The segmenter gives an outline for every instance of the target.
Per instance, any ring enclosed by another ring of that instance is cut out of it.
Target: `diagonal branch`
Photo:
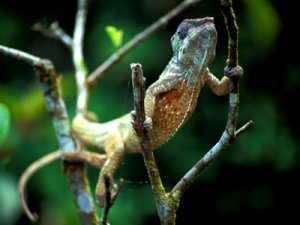
[[[87,81],[88,90],[92,90],[98,81],[105,75],[108,70],[112,68],[113,65],[120,61],[121,58],[133,48],[149,37],[162,27],[166,25],[169,21],[177,16],[185,10],[197,3],[203,0],[184,0],[184,1],[166,14],[151,25],[143,31],[138,34],[126,44],[122,48],[112,55],[102,64],[91,73],[88,78]]]
[[[254,122],[251,120],[249,121],[244,125],[238,129],[235,133],[236,136],[238,136],[253,126]]]
[[[70,133],[70,125],[67,112],[64,101],[61,97],[59,90],[60,88],[57,75],[54,67],[51,61],[37,57],[15,49],[5,47],[0,45],[0,53],[22,61],[30,65],[34,68],[37,78],[41,86],[45,99],[46,106],[52,121],[59,145],[59,148],[66,152],[72,152],[76,151],[76,145]],[[65,162],[65,169],[73,194],[82,224],[97,224],[97,219],[86,175],[86,171],[84,163],[69,163]],[[30,218],[34,220],[34,217]]]
[[[198,161],[182,178],[174,187],[171,192],[170,192],[174,199],[180,199],[183,194],[187,189],[205,168],[219,155],[221,151],[228,147],[235,139],[237,134],[239,134],[252,126],[252,122],[249,122],[236,132],[236,123],[238,114],[239,98],[239,80],[241,76],[235,76],[230,78],[229,110],[227,124],[225,130],[222,135],[219,141],[205,154],[203,158]],[[221,8],[224,18],[228,34],[228,67],[231,68],[238,66],[238,28],[236,22],[236,18],[232,6],[232,0],[221,0]]]
[[[51,38],[56,39],[60,41],[67,47],[70,49],[72,49],[72,39],[60,26],[58,22],[54,22],[48,27],[39,22],[32,26],[32,29],[41,33],[45,36]]]

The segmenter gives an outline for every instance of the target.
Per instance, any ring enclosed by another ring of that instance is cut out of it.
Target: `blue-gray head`
[[[171,41],[175,59],[179,65],[185,66],[192,67],[200,71],[210,63],[214,59],[215,55],[215,51],[217,40],[217,32],[214,25],[214,20],[211,16],[199,19],[185,19],[179,26],[175,34],[172,36]]]

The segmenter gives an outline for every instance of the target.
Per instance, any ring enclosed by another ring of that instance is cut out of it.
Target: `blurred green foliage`
[[[256,43],[260,47],[257,49],[261,49],[261,55],[265,52],[269,52],[271,48],[273,48],[276,40],[280,31],[281,23],[280,18],[276,10],[272,4],[269,0],[255,0],[251,1],[247,0],[243,0],[246,10],[246,14],[248,18],[249,24],[252,28],[254,37],[255,37]]]
[[[297,58],[291,56],[292,52],[299,53],[298,36],[294,33],[297,19],[293,19],[292,15],[297,15],[296,7],[279,0],[249,0],[233,1],[238,21],[240,38],[239,60],[244,69],[244,76],[241,83],[239,126],[251,119],[255,121],[253,128],[241,135],[233,145],[208,167],[182,199],[178,215],[178,224],[186,224],[187,218],[217,224],[256,224],[298,220],[296,212],[300,198],[296,181],[300,171],[299,154],[299,120],[300,110],[295,108],[300,85],[300,66]],[[40,157],[58,148],[53,128],[45,107],[43,96],[31,68],[19,62],[0,55],[1,78],[0,89],[0,102],[6,105],[10,113],[11,123],[7,136],[2,143],[0,151],[0,225],[31,224],[20,211],[16,194],[17,182],[20,175],[29,164]],[[155,81],[172,55],[169,39],[180,22],[185,18],[214,16],[219,36],[216,58],[209,70],[221,77],[227,54],[227,40],[223,19],[214,1],[205,0],[181,15],[128,54],[110,71],[91,94],[88,108],[96,113],[101,121],[107,121],[128,112],[132,107],[129,63],[140,62],[143,66],[148,85]],[[30,30],[31,26],[38,21],[50,22],[57,20],[68,33],[72,34],[76,6],[73,1],[67,1],[64,7],[61,1],[53,0],[47,7],[36,0],[25,1],[10,1],[0,0],[0,44],[21,49],[53,61],[58,71],[62,74],[63,94],[71,118],[75,115],[76,88],[72,63],[70,54],[61,43],[46,38]],[[178,180],[219,138],[224,128],[227,115],[227,97],[216,97],[205,87],[199,98],[199,104],[193,117],[177,135],[155,152],[163,181],[169,190]],[[123,1],[92,1],[87,24],[85,43],[86,62],[89,72],[94,69],[116,50],[117,45],[112,45],[104,28],[111,24],[124,31],[122,44],[128,42],[132,37],[180,2],[176,0],[144,1],[133,0]],[[109,216],[110,224],[158,224],[153,198],[141,155],[127,155],[115,178],[124,177],[125,184]],[[69,187],[61,171],[60,163],[56,162],[38,172],[30,181],[27,191],[30,207],[35,211],[39,212],[41,219],[37,224],[45,225],[50,224],[62,225],[69,224],[79,224]],[[89,167],[89,177],[93,190],[98,176],[98,170]],[[0,118],[1,127],[6,122]]]
[[[0,122],[1,120],[0,129],[0,148],[8,133],[10,124],[10,114],[8,109],[7,106],[1,103],[0,104]]]

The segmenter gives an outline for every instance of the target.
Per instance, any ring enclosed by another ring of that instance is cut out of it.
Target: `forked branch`
[[[241,67],[239,76],[230,77],[231,82],[231,86],[229,98],[229,110],[226,128],[218,142],[187,172],[173,188],[170,193],[166,193],[160,177],[158,168],[155,162],[155,159],[150,149],[150,143],[147,131],[143,126],[145,122],[144,101],[144,96],[145,92],[144,85],[144,79],[142,73],[141,65],[137,64],[131,64],[132,73],[134,100],[134,106],[133,117],[134,121],[133,126],[137,134],[141,146],[145,164],[152,187],[156,202],[158,213],[162,224],[175,224],[175,218],[179,202],[183,194],[204,169],[226,148],[235,140],[236,136],[240,134],[252,126],[253,122],[251,120],[237,131],[236,130],[236,123],[238,114],[239,96],[239,80],[242,74],[242,70]],[[228,63],[225,69],[225,75],[227,75],[229,70],[234,67],[238,66],[238,30],[231,0],[221,0],[221,4],[225,22],[228,33]]]
[[[38,80],[40,84],[45,98],[46,106],[52,121],[59,145],[59,148],[66,152],[72,152],[77,150],[76,145],[70,133],[70,125],[66,108],[63,100],[61,97],[59,89],[62,88],[60,86],[59,78],[56,73],[53,65],[50,60],[43,59],[15,49],[5,47],[0,45],[0,53],[19,60],[31,65],[34,69]],[[65,162],[65,170],[68,177],[75,200],[81,222],[84,224],[97,224],[97,219],[95,211],[86,176],[86,173],[84,163],[70,163]],[[38,219],[31,213],[30,218],[33,219]],[[83,200],[85,204],[82,204]]]

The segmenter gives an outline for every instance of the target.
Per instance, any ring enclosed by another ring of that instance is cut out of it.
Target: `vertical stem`
[[[159,171],[153,152],[150,147],[150,142],[148,134],[147,128],[145,128],[145,122],[146,120],[144,107],[145,87],[144,83],[145,79],[142,72],[142,65],[134,63],[131,64],[132,76],[133,89],[134,101],[134,110],[132,113],[133,121],[133,126],[136,132],[139,142],[140,142],[145,165],[147,170],[148,175],[154,195],[155,200],[158,213],[160,219],[162,224],[175,224],[175,220],[177,207],[173,203],[172,199],[169,199],[166,193],[160,177]]]
[[[238,65],[238,27],[236,21],[236,17],[233,8],[232,4],[232,0],[220,0],[221,9],[227,30],[228,38],[228,61],[227,63],[229,68],[232,68]],[[228,117],[230,118],[227,123],[226,130],[231,137],[235,138],[235,134],[237,118],[239,102],[239,77],[231,77],[231,82],[230,87],[231,89],[229,97],[229,113]]]
[[[73,62],[75,67],[75,71],[77,87],[78,91],[77,106],[77,113],[83,113],[86,111],[88,98],[88,91],[86,85],[86,81],[87,71],[84,59],[83,52],[83,42],[85,30],[85,26],[87,15],[88,0],[78,0],[78,5],[76,17],[75,21],[75,25],[73,37]]]

